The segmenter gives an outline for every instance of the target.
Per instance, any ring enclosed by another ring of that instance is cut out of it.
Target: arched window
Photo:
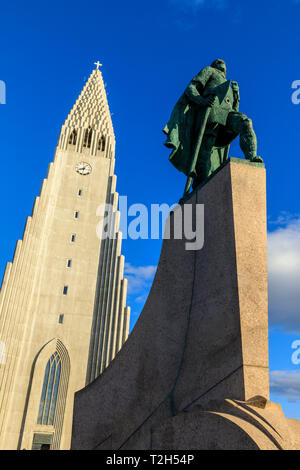
[[[47,363],[45,373],[41,397],[39,411],[38,415],[37,424],[48,425],[53,425],[57,398],[60,379],[61,371],[61,358],[56,351],[51,357]]]
[[[71,133],[69,139],[69,144],[74,145],[76,145],[77,139],[77,131],[74,129]]]
[[[89,128],[85,130],[83,143],[83,147],[91,148],[92,134],[92,129],[90,126]]]
[[[103,136],[99,139],[98,144],[98,150],[103,151],[105,151],[105,143],[106,145],[105,137]]]

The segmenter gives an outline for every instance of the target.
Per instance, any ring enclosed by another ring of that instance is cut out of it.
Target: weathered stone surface
[[[152,429],[151,443],[154,450],[187,450],[198,449],[203,450],[207,449],[214,450],[292,450],[297,449],[296,435],[300,433],[296,424],[285,418],[280,405],[270,402],[262,397],[258,397],[258,399],[245,402],[234,400],[214,401],[210,402],[207,409],[197,406],[188,412],[183,412]]]
[[[152,288],[140,318],[122,350],[104,373],[87,387],[76,394],[72,445],[72,449],[210,448],[214,446],[209,439],[194,438],[193,423],[203,432],[210,426],[212,435],[221,422],[225,434],[232,428],[230,444],[224,437],[223,448],[275,448],[276,444],[264,433],[260,442],[256,442],[252,431],[253,411],[247,426],[242,426],[245,416],[239,416],[234,400],[245,401],[260,394],[264,407],[269,394],[266,236],[266,210],[265,171],[262,165],[231,159],[207,184],[192,194],[186,204],[205,204],[205,241],[203,249],[198,251],[185,251],[186,240],[164,240],[159,264]],[[228,398],[232,400],[229,409],[225,412],[219,409],[217,416],[209,407],[213,399],[223,404]],[[169,430],[177,428],[176,435],[186,434],[185,441],[171,440]],[[199,404],[208,412],[199,418]]]

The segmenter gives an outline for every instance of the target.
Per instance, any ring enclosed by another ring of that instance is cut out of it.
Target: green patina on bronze
[[[187,176],[188,180],[185,190],[186,195],[189,191],[192,179],[194,189],[204,181],[226,161],[230,143],[240,134],[240,146],[246,159],[252,162],[264,162],[261,158],[257,156],[257,141],[252,125],[252,121],[245,115],[239,112],[239,105],[240,99],[238,83],[226,79],[226,65],[223,60],[217,59],[209,66],[204,68],[192,80],[175,106],[169,121],[163,130],[167,137],[165,145],[173,150],[169,158],[173,165]]]

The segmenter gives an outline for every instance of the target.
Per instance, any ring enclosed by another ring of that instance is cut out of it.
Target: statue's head
[[[216,59],[211,65],[211,67],[215,68],[223,72],[225,75],[226,77],[227,69],[226,64],[224,60],[220,59]]]

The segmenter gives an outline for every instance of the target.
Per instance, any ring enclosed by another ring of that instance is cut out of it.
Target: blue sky
[[[272,399],[281,403],[289,416],[300,417],[300,395],[300,366],[291,363],[292,342],[300,338],[299,289],[300,268],[299,145],[300,106],[292,103],[292,82],[300,79],[299,60],[299,26],[300,2],[295,0],[165,0],[142,2],[135,0],[107,2],[101,1],[55,0],[40,2],[30,0],[26,2],[14,1],[2,5],[0,37],[2,54],[0,76],[7,86],[7,104],[0,107],[2,170],[0,174],[0,194],[2,202],[2,226],[0,250],[0,269],[2,275],[6,261],[11,260],[16,240],[22,237],[23,227],[53,155],[60,128],[91,70],[95,60],[101,60],[117,140],[116,167],[119,194],[128,196],[128,203],[176,203],[181,193],[186,179],[168,163],[168,150],[164,148],[163,128],[177,99],[192,77],[217,57],[225,59],[228,65],[228,77],[239,82],[241,95],[241,110],[252,118],[259,142],[259,154],[264,158],[267,168],[270,267],[270,368],[272,372]],[[133,308],[132,325],[141,310],[158,261],[161,245],[161,240],[125,240],[123,246],[130,285],[129,302]],[[242,157],[241,152],[236,142],[231,148],[231,156]]]

